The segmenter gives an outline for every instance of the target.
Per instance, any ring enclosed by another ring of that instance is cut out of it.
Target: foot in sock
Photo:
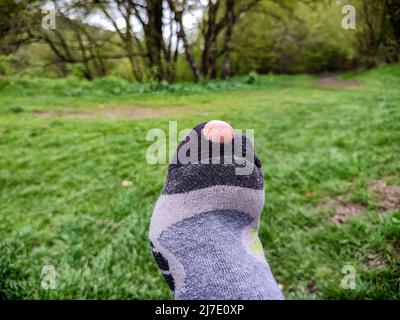
[[[220,121],[212,121],[196,126],[179,145],[169,167],[164,188],[157,202],[151,220],[149,237],[155,259],[171,290],[175,299],[234,300],[240,299],[247,300],[284,299],[279,289],[265,258],[262,246],[258,237],[259,221],[264,202],[263,175],[260,162],[254,153],[250,140],[243,135],[235,134],[229,125]],[[252,169],[248,175],[237,174],[237,169],[250,164]],[[191,161],[181,159],[189,157]]]

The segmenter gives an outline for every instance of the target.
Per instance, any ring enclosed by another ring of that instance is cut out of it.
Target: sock
[[[179,145],[170,165],[163,190],[156,204],[151,220],[149,237],[154,257],[173,294],[175,299],[228,300],[251,300],[284,299],[271,272],[258,236],[259,222],[264,201],[263,175],[260,161],[255,155],[251,158],[246,156],[254,153],[251,141],[243,135],[236,135],[230,143],[216,143],[207,140],[202,133],[205,123],[194,128]],[[236,169],[251,166],[250,174],[238,175]],[[189,157],[190,161],[183,161],[179,154]],[[236,154],[240,147],[240,157]]]

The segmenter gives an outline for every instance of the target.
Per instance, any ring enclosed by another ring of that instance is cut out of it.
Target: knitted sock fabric
[[[245,136],[236,135],[231,143],[232,153],[224,154],[223,143],[217,156],[211,152],[216,143],[207,140],[202,133],[205,123],[194,128],[179,145],[172,163],[169,167],[164,188],[156,204],[151,220],[149,237],[154,257],[173,294],[175,299],[234,300],[242,299],[247,300],[284,299],[266,261],[258,235],[259,221],[264,202],[263,176],[260,162],[256,156],[251,160],[252,169],[250,174],[238,175],[235,169],[246,164],[244,157],[252,145]],[[214,159],[209,164],[194,160],[183,164],[178,155],[182,152],[202,157],[203,153],[200,149],[200,143],[205,143],[208,147],[208,159]],[[234,145],[239,138],[242,157],[238,157]],[[230,162],[225,159],[234,154],[234,160]]]

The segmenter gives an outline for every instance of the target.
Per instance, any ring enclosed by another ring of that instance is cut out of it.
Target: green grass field
[[[266,203],[262,217],[260,236],[274,274],[288,299],[400,299],[400,64],[365,72],[345,75],[337,84],[322,85],[312,76],[264,76],[232,79],[228,82],[211,82],[197,85],[185,84],[133,85],[117,79],[103,79],[91,83],[73,79],[59,80],[0,78],[0,299],[155,299],[170,298],[169,290],[154,262],[147,239],[150,214],[163,184],[166,165],[147,165],[145,156],[147,148],[152,142],[146,140],[147,131],[154,128],[168,129],[168,120],[178,120],[178,129],[189,128],[208,119],[222,119],[241,129],[255,128],[255,145],[265,171]],[[41,287],[41,269],[49,263],[57,269],[57,289],[46,290]],[[356,290],[341,288],[342,268],[350,264],[356,272]],[[132,186],[121,186],[124,180],[132,181]]]

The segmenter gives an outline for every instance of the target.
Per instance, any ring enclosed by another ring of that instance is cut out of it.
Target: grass
[[[238,78],[227,82],[213,82],[196,85],[189,84],[136,86],[117,79],[105,79],[90,83],[72,79],[60,80],[0,78],[0,299],[90,299],[158,299],[171,297],[154,261],[146,238],[152,209],[163,184],[166,165],[147,165],[145,156],[147,147],[152,143],[145,139],[147,131],[155,127],[168,131],[168,120],[178,120],[179,129],[189,128],[208,119],[223,119],[242,129],[255,128],[255,145],[265,170],[266,202],[262,217],[260,236],[273,271],[288,299],[400,299],[400,211],[383,212],[374,196],[367,191],[370,181],[382,180],[400,185],[400,64],[362,73],[350,74],[344,78],[359,79],[363,85],[349,89],[318,87],[311,76],[261,76],[251,80]],[[37,115],[36,111],[97,109],[111,107],[174,109],[172,116],[163,114],[150,119],[110,119],[105,116],[90,118],[45,117]],[[363,212],[340,226],[331,221],[335,210],[319,204],[339,196],[363,206]],[[52,264],[57,270],[57,289],[45,290],[40,286],[42,266]],[[340,284],[344,276],[341,269],[346,265],[352,265],[356,273],[356,290],[343,289]],[[127,188],[121,185],[123,180],[133,181]],[[367,262],[376,259],[380,261],[379,267]]]

